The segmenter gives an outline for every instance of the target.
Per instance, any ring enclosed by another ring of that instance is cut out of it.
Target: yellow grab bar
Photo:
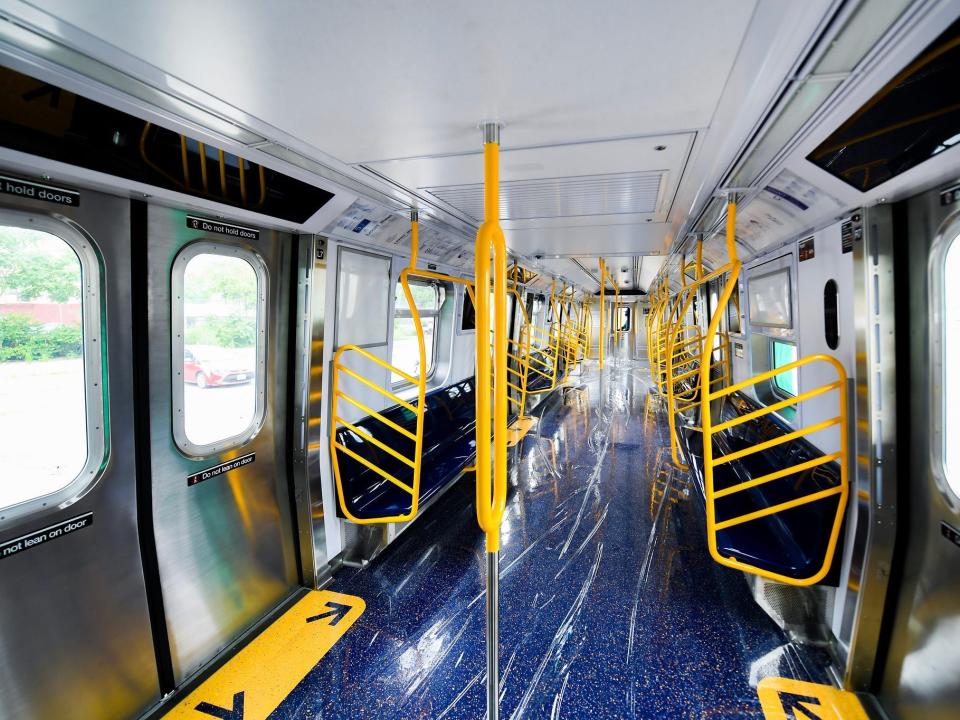
[[[425,342],[421,318],[408,281],[411,276],[434,277],[466,284],[470,291],[468,281],[416,269],[419,247],[419,226],[417,212],[411,213],[411,257],[408,265],[400,274],[400,281],[414,324],[417,338],[420,374],[416,378],[357,345],[345,345],[335,351],[331,376],[332,412],[334,419],[330,424],[331,463],[333,467],[340,507],[346,518],[358,524],[367,524],[408,521],[417,516],[419,506],[426,380],[423,371],[426,366]],[[389,516],[361,518],[350,512],[344,495],[339,456],[341,452],[347,455],[411,495],[410,511]],[[415,417],[415,429],[413,433],[397,424],[356,398],[338,388],[341,373],[350,377],[413,413]],[[409,458],[372,437],[341,417],[337,407],[340,400],[348,402],[379,422],[414,442],[413,457]],[[412,470],[410,484],[404,483],[374,463],[339,443],[335,434],[340,426],[347,426],[373,445],[401,461]],[[340,359],[347,353],[356,355],[383,368],[417,387],[416,404],[406,401],[345,365]]]
[[[486,548],[488,553],[498,552],[500,544],[500,527],[506,503],[507,420],[508,412],[507,399],[506,284],[507,272],[505,239],[499,221],[499,125],[489,124],[484,126],[485,140],[483,149],[485,218],[478,231],[475,252],[475,282],[477,288],[486,289],[493,281],[493,353],[490,347],[490,293],[482,291],[476,293],[476,397],[477,411],[476,434],[476,495],[478,523],[486,535]],[[491,459],[491,393],[493,397],[493,446]],[[491,389],[491,373],[495,384]]]
[[[604,367],[604,359],[605,339],[604,335],[605,295],[605,277],[606,273],[604,260],[601,257],[598,262],[600,271],[600,318],[598,342],[599,348],[599,367],[602,371]]]
[[[811,355],[763,373],[744,381],[714,390],[711,372],[715,367],[713,355],[720,322],[738,282],[741,266],[736,251],[736,201],[732,196],[727,204],[726,243],[730,263],[705,276],[699,271],[696,286],[727,273],[727,277],[703,340],[700,362],[700,419],[703,438],[703,460],[706,503],[708,548],[713,559],[720,564],[791,585],[806,586],[820,582],[828,574],[835,552],[848,498],[849,426],[845,369],[839,361],[829,355]],[[810,577],[796,578],[770,571],[734,557],[725,557],[719,552],[717,534],[721,530],[836,496],[837,505],[824,555],[817,570]],[[837,391],[838,415],[770,440],[762,441],[719,457],[714,457],[713,437],[719,432],[804,402],[832,391]],[[714,471],[717,466],[831,427],[839,427],[840,450],[721,489],[715,487]],[[711,402],[728,396],[735,392],[769,380],[781,374],[813,363],[828,363],[836,373],[836,380],[714,426]],[[716,501],[796,473],[811,471],[834,460],[840,467],[840,485],[809,493],[753,512],[717,521]],[[729,366],[724,377],[729,379]]]

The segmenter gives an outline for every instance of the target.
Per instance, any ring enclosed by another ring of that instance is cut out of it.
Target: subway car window
[[[827,281],[824,288],[824,323],[825,341],[830,349],[836,349],[839,345],[838,285],[836,281],[832,279]]]
[[[426,367],[420,369],[419,351],[415,325],[409,305],[401,283],[397,283],[395,294],[395,311],[393,319],[393,331],[392,364],[409,375],[430,377],[435,367],[436,359],[436,337],[440,311],[445,295],[445,288],[437,282],[416,282],[410,281],[410,290],[419,313],[424,336]],[[393,374],[392,379],[393,384],[401,384],[405,382],[399,375]]]
[[[475,330],[476,324],[476,312],[474,304],[469,294],[464,290],[463,297],[461,319],[461,331],[471,331]]]
[[[227,447],[244,443],[256,425],[259,408],[262,404],[264,330],[262,321],[265,275],[254,254],[242,250],[202,243],[181,252],[174,271],[175,303],[174,381],[180,400],[175,415],[178,444],[186,453],[197,455],[221,451]]]
[[[740,301],[739,284],[734,286],[730,299],[726,305],[727,321],[727,326],[728,332],[739,333],[742,331],[741,325],[740,308]]]
[[[771,352],[771,369],[777,369],[797,360],[797,348],[794,344],[772,339],[770,344]],[[798,377],[798,372],[795,368],[774,376],[772,380],[775,394],[793,397],[797,395]]]
[[[943,283],[944,291],[944,321],[942,326],[943,368],[956,367],[956,358],[960,357],[960,285],[954,280],[960,276],[960,241],[955,237],[945,255],[944,278],[948,281]],[[943,443],[944,451],[944,466],[946,479],[953,493],[960,498],[960,443],[954,441],[960,431],[960,384],[954,372],[946,371],[943,374],[944,391],[942,398],[944,413],[943,437],[947,440]]]
[[[95,296],[99,285],[96,259],[87,241],[74,237],[72,229],[45,218],[11,217],[0,214],[0,438],[0,469],[0,519],[56,502],[56,494],[80,492],[94,477],[103,455],[102,396],[98,335],[99,314]],[[16,507],[21,511],[7,512]]]

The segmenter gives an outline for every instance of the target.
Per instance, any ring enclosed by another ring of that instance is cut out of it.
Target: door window
[[[104,458],[102,368],[100,333],[99,264],[89,240],[71,227],[50,218],[3,212],[0,216],[0,439],[0,521],[75,499],[94,481]]]
[[[955,235],[948,248],[945,257],[943,283],[944,293],[941,370],[943,387],[941,398],[943,413],[943,461],[946,480],[954,495],[960,497],[960,444],[955,440],[960,432],[960,380],[956,375],[960,356],[960,281],[960,243]]]
[[[258,256],[246,250],[209,243],[196,243],[181,252],[174,264],[174,348],[174,431],[179,447],[191,456],[207,455],[246,443],[253,435],[262,417],[264,404],[266,271]]]

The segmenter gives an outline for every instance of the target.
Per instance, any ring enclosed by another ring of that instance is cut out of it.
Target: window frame
[[[930,345],[929,360],[933,403],[939,403],[939,407],[932,407],[929,414],[930,460],[933,477],[945,500],[955,509],[960,509],[960,468],[956,468],[957,478],[951,481],[951,474],[947,462],[947,424],[949,400],[947,396],[948,388],[945,369],[948,365],[945,356],[947,348],[946,333],[948,329],[946,300],[946,264],[951,251],[960,253],[960,211],[948,217],[941,226],[931,248],[928,270],[929,341]]]
[[[65,242],[74,252],[79,260],[81,279],[81,329],[87,450],[87,457],[79,473],[59,490],[16,503],[0,510],[0,524],[5,525],[13,521],[48,510],[65,508],[83,497],[96,485],[109,458],[110,444],[107,429],[109,422],[105,369],[106,365],[106,341],[103,336],[104,306],[102,259],[98,248],[92,237],[77,224],[66,218],[58,218],[39,213],[0,208],[0,224],[48,233]]]
[[[176,255],[171,268],[171,384],[172,405],[171,410],[173,435],[176,446],[187,457],[197,459],[210,457],[247,444],[258,434],[263,425],[266,413],[266,388],[267,298],[269,294],[269,275],[263,258],[252,249],[212,240],[200,239],[183,246]],[[251,423],[241,432],[215,442],[203,444],[193,443],[187,436],[185,427],[183,366],[185,349],[184,314],[183,296],[185,271],[190,261],[196,256],[209,254],[242,259],[250,265],[257,277],[256,342],[255,407]]]
[[[433,287],[437,295],[438,305],[436,310],[423,310],[418,307],[418,311],[422,322],[426,318],[434,318],[433,341],[428,365],[430,369],[428,373],[423,376],[425,382],[429,382],[435,375],[438,365],[439,336],[440,322],[443,305],[447,300],[448,289],[441,281],[417,278],[407,280],[411,286],[416,285]],[[412,312],[408,309],[402,310],[396,307],[396,302],[394,301],[392,321],[389,329],[390,335],[390,363],[394,366],[393,355],[396,340],[395,335],[396,323],[397,319],[412,319]],[[402,379],[391,383],[392,389],[407,387],[414,384]],[[398,280],[395,286],[395,298],[398,290],[402,293],[402,283]]]

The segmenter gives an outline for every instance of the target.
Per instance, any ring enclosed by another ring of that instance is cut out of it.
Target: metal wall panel
[[[154,521],[163,597],[175,677],[178,684],[209,662],[217,653],[290,594],[298,580],[285,447],[287,408],[287,364],[292,243],[289,235],[263,229],[257,241],[238,240],[188,229],[185,212],[153,206],[149,207],[149,325],[152,362],[150,368],[151,443]],[[239,447],[202,459],[186,457],[175,444],[172,432],[171,375],[171,268],[179,250],[198,239],[243,246],[261,256],[268,272],[265,411],[262,425],[250,441]],[[252,464],[188,487],[187,476],[250,452],[257,455]]]
[[[318,587],[327,582],[330,572],[326,525],[328,521],[324,508],[322,470],[322,458],[329,450],[322,421],[324,400],[322,389],[324,372],[323,356],[324,350],[327,267],[327,241],[319,236],[300,236],[299,243],[297,309],[297,346],[294,423],[294,466],[302,572],[306,582]]]
[[[848,508],[840,584],[835,596],[833,626],[836,639],[835,654],[846,660],[845,687],[858,691],[873,690],[878,651],[890,577],[893,546],[897,531],[897,507],[899,503],[897,473],[897,414],[896,331],[894,285],[894,238],[891,206],[879,205],[863,210],[864,228],[863,239],[853,238],[854,281],[853,308],[855,344],[854,391],[848,394],[854,404],[853,449],[850,504]]]
[[[66,508],[51,509],[0,528],[0,543],[91,511],[95,522],[89,527],[2,560],[0,572],[0,715],[21,720],[60,718],[123,718],[136,716],[160,698],[137,529],[132,356],[132,324],[130,296],[130,201],[83,190],[79,207],[67,208],[31,200],[17,201],[4,196],[0,204],[43,214],[69,217],[91,236],[102,257],[102,301],[106,309],[107,376],[109,431],[108,437],[109,459],[94,487],[79,500]],[[56,443],[55,408],[50,408],[49,440]]]

